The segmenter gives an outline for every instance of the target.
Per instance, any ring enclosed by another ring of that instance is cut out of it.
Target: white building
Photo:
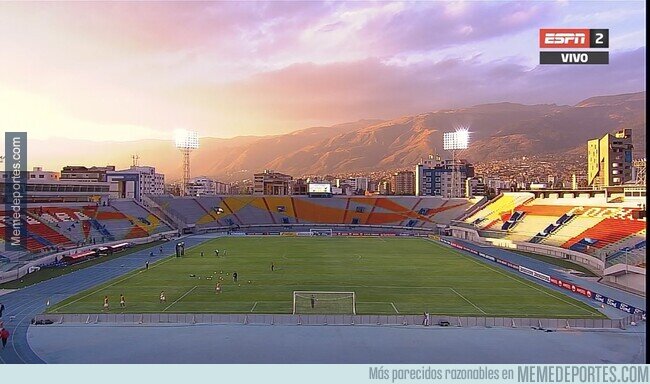
[[[60,173],[53,171],[43,171],[42,167],[33,167],[33,170],[30,172],[28,172],[28,180],[35,181],[45,181],[43,182],[51,181],[55,181],[60,179]]]
[[[45,171],[40,167],[34,167],[32,171],[27,171],[27,183],[26,187],[27,195],[26,203],[64,203],[68,202],[83,203],[91,202],[100,203],[108,201],[109,191],[109,184],[106,182],[87,182],[72,180],[61,180],[59,172],[51,171]],[[5,188],[11,186],[9,181],[12,175],[0,170],[0,203],[6,203],[5,198]]]
[[[164,194],[164,175],[155,172],[155,167],[147,166],[131,166],[130,169],[111,172],[107,172],[107,181],[111,184],[110,188],[111,198],[132,198],[142,202],[142,196],[147,195],[160,195]]]
[[[489,177],[484,179],[485,185],[487,190],[493,189],[497,195],[500,191],[509,191],[511,187],[511,182],[506,180],[502,180],[497,178],[491,178]]]
[[[486,196],[487,194],[486,186],[482,177],[474,177],[470,178],[467,178],[466,181],[465,193],[466,193],[465,197],[470,198],[476,196]]]
[[[231,184],[215,181],[215,193],[218,195],[227,195],[231,194]]]
[[[351,177],[346,179],[336,179],[336,187],[340,188],[347,194],[353,194],[358,191],[367,191],[369,184],[369,179],[366,177]]]
[[[189,179],[187,186],[187,196],[194,196],[215,195],[216,193],[215,181],[206,177],[202,176]]]
[[[357,190],[366,191],[368,190],[369,183],[369,179],[366,177],[356,177],[354,179],[356,183],[356,188]]]
[[[203,176],[190,179],[187,187],[189,196],[217,195],[225,195],[230,194],[230,185],[225,183],[219,182],[213,179]]]

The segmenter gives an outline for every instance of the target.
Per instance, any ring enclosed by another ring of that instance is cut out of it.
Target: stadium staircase
[[[158,233],[172,230],[170,225],[138,203],[138,202],[132,199],[111,200],[111,206],[123,214],[128,219],[132,221],[137,228],[133,228],[132,231],[136,231],[138,228],[150,235]]]
[[[644,229],[631,235],[624,238],[616,242],[610,244],[602,248],[600,252],[606,257],[614,253],[624,249],[630,249],[634,248],[637,244],[645,242],[646,234],[646,229]]]
[[[161,204],[168,206],[170,202],[163,200],[154,200],[151,196],[145,195],[142,198],[144,206],[154,214],[162,219],[172,228],[181,228],[186,225],[186,221],[182,218],[171,213],[169,209],[162,209]]]
[[[571,214],[563,214],[562,216],[553,222],[548,225],[541,231],[536,234],[529,242],[535,243],[539,243],[546,239],[551,235],[555,233],[561,231],[562,227],[567,225],[574,219],[575,215]]]
[[[493,200],[487,204],[481,209],[466,219],[466,222],[475,226],[480,229],[486,229],[490,228],[494,229],[495,226],[502,225],[512,216],[516,208],[527,203],[534,198],[534,195],[530,193],[510,193],[506,194],[502,193]]]
[[[646,240],[640,242],[630,247],[626,247],[616,252],[611,255],[607,256],[606,263],[607,267],[617,264],[621,263],[625,263],[631,265],[639,266],[645,269],[646,259],[646,253],[647,249],[646,244]]]
[[[561,247],[564,244],[569,240],[578,236],[585,231],[602,221],[602,218],[586,217],[580,215],[576,215],[572,219],[559,227],[557,227],[553,224],[550,224],[543,232],[547,233],[547,236],[543,236],[539,242],[543,244]],[[552,227],[556,227],[553,231],[548,232]]]
[[[102,237],[104,237],[105,241],[114,241],[115,237],[112,233],[108,231],[104,225],[100,224],[95,218],[89,220],[93,228],[99,232]]]

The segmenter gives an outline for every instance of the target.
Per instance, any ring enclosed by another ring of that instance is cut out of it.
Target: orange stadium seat
[[[205,208],[207,197],[193,198],[176,198],[167,196],[153,198],[162,210],[181,218],[186,222],[202,227],[218,227],[242,225],[285,225],[294,223],[299,224],[360,224],[431,227],[441,223],[446,224],[462,215],[474,204],[466,199],[447,200],[435,197],[402,196],[398,197],[367,197],[363,196],[320,198],[311,198],[304,196],[241,196],[213,197],[208,204],[212,210],[216,207],[222,210],[218,216]],[[419,207],[417,213],[414,207]]]
[[[594,226],[586,230],[562,244],[562,247],[569,248],[581,240],[586,238],[598,241],[592,246],[595,248],[603,248],[608,245],[617,242],[646,228],[646,222],[639,220],[631,220],[611,218],[606,218]]]

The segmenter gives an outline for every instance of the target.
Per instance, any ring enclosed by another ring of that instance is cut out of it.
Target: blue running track
[[[142,268],[148,259],[151,263],[170,256],[174,254],[176,239],[162,245],[163,253],[159,253],[159,246],[155,246],[96,265],[58,277],[0,296],[0,302],[5,305],[5,311],[2,318],[4,325],[11,333],[9,341],[5,349],[0,351],[0,363],[15,364],[32,363],[44,363],[32,350],[27,341],[27,331],[32,318],[36,315],[44,312],[48,301],[53,305],[84,290],[103,283],[137,269]],[[203,236],[183,238],[186,244],[187,249],[211,238]],[[148,256],[153,249],[154,257]]]

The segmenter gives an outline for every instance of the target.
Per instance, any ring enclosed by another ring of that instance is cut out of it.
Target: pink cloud
[[[538,67],[532,70],[506,60],[483,63],[477,57],[466,60],[452,59],[403,67],[386,65],[375,59],[326,65],[298,64],[280,70],[254,76],[246,81],[216,88],[202,87],[200,92],[205,100],[218,100],[222,94],[233,98],[242,110],[252,110],[271,119],[339,122],[363,118],[391,118],[405,114],[426,112],[441,108],[490,102],[509,101],[527,103],[574,103],[585,98],[600,94],[635,92],[644,88],[633,80],[643,76],[644,49],[613,55],[610,66],[570,67]],[[595,78],[606,80],[596,82]]]
[[[0,86],[49,100],[55,108],[78,119],[105,124],[141,125],[148,129],[165,130],[181,123],[215,135],[287,131],[309,125],[341,122],[364,118],[387,118],[439,108],[502,100],[525,102],[572,102],[595,94],[636,91],[645,77],[639,51],[612,56],[612,65],[595,68],[532,68],[521,66],[518,56],[535,54],[534,42],[524,41],[500,51],[509,56],[494,59],[499,53],[485,54],[484,46],[498,47],[506,36],[534,33],[537,27],[551,25],[574,12],[572,3],[564,7],[552,2],[276,2],[126,2],[0,3]],[[645,42],[628,42],[626,49],[644,46]],[[631,57],[629,63],[614,58]]]

